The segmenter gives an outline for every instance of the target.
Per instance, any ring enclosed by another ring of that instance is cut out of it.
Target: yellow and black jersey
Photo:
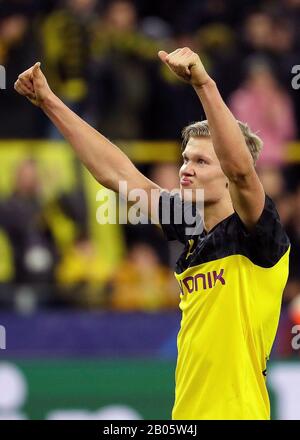
[[[166,224],[162,221],[164,203],[169,202],[172,214],[177,209],[185,209],[180,198],[163,191],[160,198],[160,219],[163,230],[169,240],[178,240],[185,244],[185,249],[177,262],[175,274],[180,286],[180,308],[182,312],[181,325],[177,340],[178,355],[175,378],[176,382],[175,399],[172,415],[172,419],[270,419],[269,399],[266,386],[266,365],[277,330],[283,290],[287,280],[290,243],[281,223],[273,201],[266,195],[264,209],[255,227],[249,232],[235,212],[219,223],[210,231],[186,235],[186,225],[173,223]]]

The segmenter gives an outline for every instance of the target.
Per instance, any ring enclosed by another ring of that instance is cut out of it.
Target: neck
[[[234,213],[234,211],[231,200],[230,198],[223,198],[217,202],[211,203],[205,203],[204,208],[204,228],[207,233],[216,225],[229,216]]]

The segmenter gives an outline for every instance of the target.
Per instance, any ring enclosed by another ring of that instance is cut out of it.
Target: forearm
[[[58,129],[65,139],[70,143],[78,157],[100,183],[112,190],[117,191],[119,180],[127,180],[127,175],[134,170],[134,166],[127,156],[117,147],[83,120],[66,106],[60,99],[52,94],[42,103],[41,107],[44,112]]]
[[[224,102],[220,94],[214,81],[211,78],[206,84],[200,87],[194,87],[204,109],[208,122],[212,140],[216,154],[220,162],[222,168],[225,174],[229,178],[237,178],[235,177],[246,175],[253,166],[252,158],[245,141],[244,137],[236,120],[231,112]]]

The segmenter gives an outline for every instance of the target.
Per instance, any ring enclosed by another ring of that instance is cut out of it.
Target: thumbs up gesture
[[[26,97],[35,105],[40,107],[43,103],[49,96],[53,94],[42,71],[41,72],[40,62],[38,62],[30,68],[19,75],[17,80],[14,85],[15,90],[20,94]]]
[[[169,54],[164,51],[159,51],[158,55],[162,62],[164,62],[177,77],[189,83],[195,87],[201,87],[210,80],[210,78],[203,65],[201,61],[199,56],[189,48],[185,47],[186,48],[180,48]]]

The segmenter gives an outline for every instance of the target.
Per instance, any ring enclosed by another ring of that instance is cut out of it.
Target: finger
[[[19,81],[17,81],[16,83],[15,81],[14,88],[14,89],[20,94],[24,96],[25,96],[25,90],[24,92],[21,86]]]
[[[22,85],[22,87],[26,94],[26,96],[32,98],[30,99],[35,99],[36,97],[35,93],[33,89],[34,88],[30,88],[25,84],[21,83]]]
[[[32,80],[32,71],[33,67],[30,67],[30,68],[20,74],[19,77],[24,78],[24,79],[29,81]]]
[[[191,76],[191,72],[189,68],[187,68],[186,67],[185,72],[188,78],[192,77]]]
[[[191,74],[191,68],[194,64],[195,60],[194,58],[194,54],[191,50],[187,50],[183,56],[182,55],[182,60],[184,63],[186,70],[189,75]]]
[[[33,77],[36,77],[37,78],[41,72],[40,68],[41,64],[42,63],[38,62],[33,66],[32,74],[33,72]]]
[[[175,64],[180,65],[186,64],[188,59],[191,57],[192,53],[192,51],[188,48],[185,48],[181,49],[175,53],[175,51],[173,56],[169,58],[169,61]]]
[[[20,95],[24,96],[32,98],[30,99],[35,99],[35,94],[33,93],[29,90],[23,84],[19,82],[19,80],[14,84],[14,88]]]
[[[185,59],[189,58],[194,56],[194,52],[193,52],[188,48],[186,48],[188,49],[183,52],[182,53],[182,57]]]
[[[34,88],[32,82],[28,79],[25,78],[20,75],[18,78],[19,82],[32,92],[34,92]]]
[[[166,62],[169,62],[175,60],[173,59],[177,59],[178,56],[182,50],[182,48],[179,48],[177,49],[169,54],[168,54],[166,58]]]
[[[168,53],[165,51],[162,50],[158,52],[158,55],[161,61],[165,63],[166,61],[166,57],[167,59]]]
[[[180,52],[181,50],[182,52],[182,48],[177,48],[177,49],[170,53],[169,56],[172,56]]]
[[[190,49],[188,47],[184,47],[183,49],[182,47],[181,54],[182,55],[184,55],[190,52]]]
[[[174,51],[168,54],[167,52],[162,50],[158,52],[158,55],[161,60],[162,61],[168,64],[171,60],[175,56],[183,49],[179,48]]]
[[[174,56],[181,56],[190,51],[191,50],[187,47],[183,48],[179,48],[172,52],[168,55],[170,58]]]

